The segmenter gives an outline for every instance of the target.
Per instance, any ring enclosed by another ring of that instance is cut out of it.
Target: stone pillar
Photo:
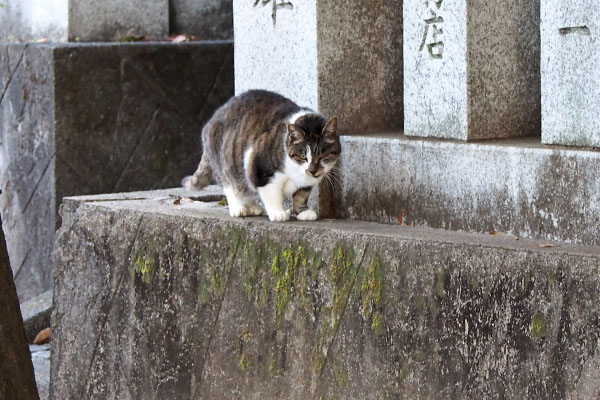
[[[169,0],[77,0],[69,2],[68,25],[68,41],[113,41],[122,40],[128,37],[144,37],[148,39],[167,39],[169,32]]]
[[[319,110],[328,116],[338,115],[341,131],[345,133],[360,133],[402,129],[402,2],[398,0],[352,0],[341,3],[332,1],[268,0],[234,0],[235,74],[236,94],[251,89],[266,89],[276,91],[304,106]]]
[[[500,2],[483,0],[404,0],[404,75],[405,133],[412,136],[431,136],[464,140],[501,138],[534,135],[540,132],[539,21],[539,0],[509,0]]]
[[[0,228],[0,313],[1,317],[0,328],[0,399],[23,400],[38,399],[38,395],[32,363],[23,325],[20,309],[8,256],[4,234]]]
[[[598,49],[600,45],[600,12],[597,2],[589,0],[549,0],[541,2],[541,25],[542,121],[542,143],[600,147],[600,121],[597,114],[600,107],[600,61],[598,57]]]

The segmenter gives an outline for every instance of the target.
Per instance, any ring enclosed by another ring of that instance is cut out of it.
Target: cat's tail
[[[180,184],[185,188],[198,190],[203,188],[211,183],[213,175],[213,170],[208,156],[205,151],[201,158],[201,160],[196,171],[195,171],[193,175],[185,177]]]

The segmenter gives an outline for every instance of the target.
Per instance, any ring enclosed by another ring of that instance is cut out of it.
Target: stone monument
[[[536,135],[540,132],[539,23],[539,0],[509,0],[502,2],[456,0],[405,0],[403,4],[404,14],[404,95],[405,133],[412,136],[431,136],[464,140],[501,138]]]
[[[541,15],[542,131],[542,142],[548,144],[556,144],[600,147],[600,121],[597,115],[600,104],[600,62],[596,53],[600,44],[600,13],[597,3],[589,0],[570,0],[564,1],[550,0],[541,2]]]
[[[320,111],[329,116],[340,115],[340,130],[345,133],[381,132],[387,130],[399,130],[402,126],[402,2],[398,0],[354,0],[339,4],[324,1],[272,0],[234,0],[235,74],[236,94],[251,89],[269,89],[280,93],[303,105]]]

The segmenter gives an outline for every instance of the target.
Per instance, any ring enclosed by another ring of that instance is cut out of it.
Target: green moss
[[[198,302],[202,305],[204,305],[209,302],[210,298],[209,290],[208,289],[206,285],[207,284],[201,283],[199,287],[198,296]]]
[[[336,365],[333,372],[337,383],[342,389],[345,389],[348,385],[350,381],[348,374],[343,364],[340,364]]]
[[[532,337],[537,339],[541,338],[545,338],[548,334],[548,325],[547,320],[543,313],[538,312],[532,317],[531,326],[531,333]]]
[[[245,353],[242,353],[238,364],[241,370],[245,372],[247,372],[249,369],[251,365]]]
[[[134,268],[133,268],[136,273],[140,273],[144,282],[150,284],[154,276],[156,269],[156,264],[154,261],[154,259],[146,255],[142,256],[138,256],[134,264]]]
[[[427,354],[424,352],[419,350],[415,350],[412,354],[411,357],[413,360],[419,363],[422,363],[426,361],[427,359]]]
[[[446,285],[448,278],[447,272],[442,269],[437,272],[437,273],[435,277],[435,287],[437,295],[442,298],[446,298],[447,296],[446,289]]]
[[[360,287],[360,296],[362,300],[361,305],[361,315],[367,320],[371,319],[371,328],[376,335],[383,335],[386,331],[383,319],[384,295],[384,287],[385,275],[383,265],[379,256],[375,255],[371,260],[362,278],[362,283]]]

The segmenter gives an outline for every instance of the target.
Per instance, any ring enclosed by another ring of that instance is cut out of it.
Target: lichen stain
[[[543,313],[538,312],[532,317],[531,324],[531,333],[532,337],[536,339],[545,338],[548,334],[548,325],[547,320]]]
[[[138,256],[134,262],[133,269],[135,273],[140,273],[144,282],[148,284],[152,282],[153,277],[156,270],[156,264],[153,258],[152,258],[147,255],[142,256]]]

